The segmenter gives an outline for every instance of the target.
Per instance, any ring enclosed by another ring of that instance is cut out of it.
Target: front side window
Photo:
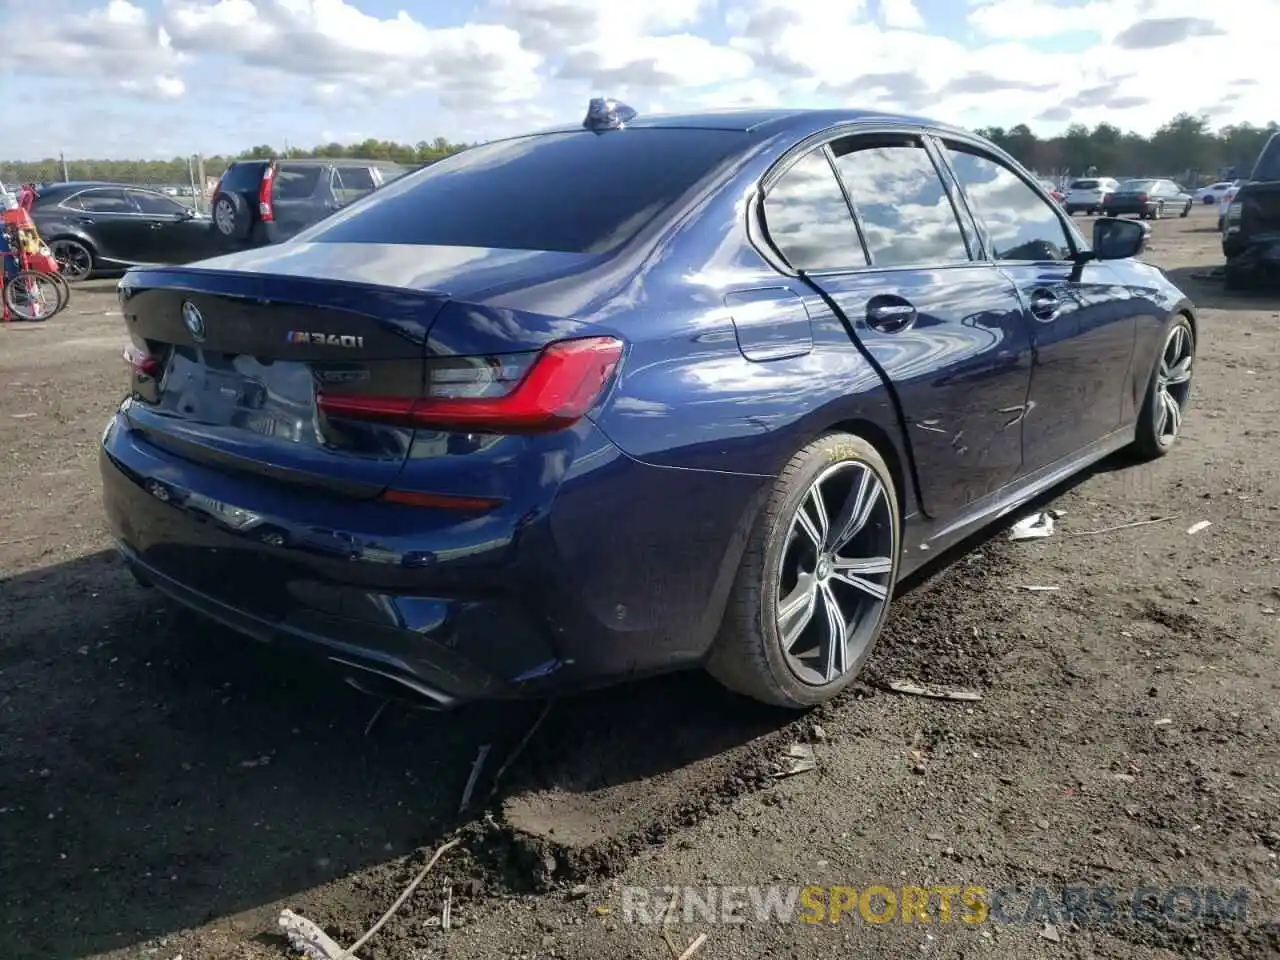
[[[134,204],[142,213],[152,215],[177,216],[185,212],[185,208],[179,203],[165,196],[144,191],[129,191],[128,195]]]
[[[896,136],[850,137],[832,144],[836,166],[859,218],[872,264],[887,267],[968,262],[970,257],[956,212],[935,166],[918,137]]]
[[[801,158],[773,185],[764,201],[764,217],[769,238],[794,269],[814,272],[848,269],[866,266],[866,259],[848,206],[832,168],[823,151],[818,149]]]
[[[993,257],[1000,260],[1037,261],[1059,261],[1068,259],[1072,253],[1071,241],[1056,209],[1008,166],[986,155],[961,145],[946,144],[945,149],[948,160],[974,214],[987,228]]]

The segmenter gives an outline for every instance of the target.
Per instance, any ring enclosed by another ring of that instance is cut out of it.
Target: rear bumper
[[[1224,256],[1234,265],[1247,269],[1251,268],[1275,270],[1280,267],[1280,231],[1271,231],[1247,236],[1239,232],[1224,233],[1222,243]]]
[[[532,697],[581,689],[698,664],[715,634],[745,541],[768,483],[761,478],[645,465],[623,455],[593,427],[584,425],[577,460],[551,502],[518,516],[457,517],[438,510],[369,501],[344,501],[215,470],[150,444],[118,413],[103,433],[100,460],[105,515],[118,548],[136,574],[178,602],[255,639],[298,646],[326,658],[360,685],[408,687],[441,709],[472,700]]]

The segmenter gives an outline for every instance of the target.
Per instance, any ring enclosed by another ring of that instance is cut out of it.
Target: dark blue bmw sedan
[[[852,111],[765,111],[646,118],[611,100],[595,103],[582,126],[479,145],[379,190],[283,244],[178,267],[136,268],[120,284],[131,384],[101,443],[105,509],[121,552],[140,581],[250,636],[302,646],[333,662],[356,684],[381,694],[394,689],[442,707],[482,698],[541,695],[701,664],[730,688],[767,702],[801,709],[833,697],[857,675],[876,645],[897,580],[946,548],[1103,456],[1125,447],[1155,458],[1174,445],[1188,401],[1197,330],[1195,309],[1159,269],[1138,261],[1148,229],[1137,221],[1099,220],[1087,240],[1030,174],[985,140],[923,119]]]

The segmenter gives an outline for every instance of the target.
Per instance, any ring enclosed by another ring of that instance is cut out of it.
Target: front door
[[[867,134],[841,139],[804,157],[771,188],[765,207],[770,235],[780,245],[787,244],[779,225],[787,207],[803,211],[820,192],[830,197],[829,211],[846,210],[841,187],[856,215],[858,229],[845,228],[863,265],[855,269],[817,270],[795,262],[807,254],[782,250],[842,312],[863,350],[890,383],[898,400],[918,470],[924,511],[934,518],[946,518],[1013,479],[1021,468],[1020,416],[1030,379],[1030,345],[1025,320],[1012,282],[991,263],[973,261],[966,231],[919,136]],[[810,223],[795,232],[796,237],[831,236],[831,225]]]
[[[199,257],[209,230],[208,221],[195,218],[190,210],[177,201],[161,194],[143,190],[129,190],[128,196],[140,213],[146,227],[147,247],[143,262],[166,264],[184,263]]]
[[[1031,332],[1033,367],[1023,426],[1023,457],[1028,472],[1068,458],[1118,430],[1121,424],[1140,306],[1105,263],[1076,264],[1070,257],[1082,242],[1070,231],[1058,207],[1003,161],[974,145],[943,140],[939,143],[998,266],[1016,285]]]

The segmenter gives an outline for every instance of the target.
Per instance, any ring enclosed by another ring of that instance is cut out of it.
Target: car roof
[[[357,165],[373,167],[401,167],[406,165],[395,161],[383,160],[373,160],[358,158],[343,157],[339,158],[275,158],[275,163],[302,166],[341,165]],[[253,158],[233,161],[231,165],[246,164],[268,163],[273,161],[267,158]]]
[[[626,127],[632,129],[698,129],[748,132],[789,133],[800,139],[841,123],[874,122],[918,126],[969,135],[966,131],[924,117],[851,108],[821,109],[779,108],[735,108],[692,113],[642,114],[628,121]],[[552,133],[581,132],[584,128],[580,124],[559,126],[536,131],[541,134]]]

